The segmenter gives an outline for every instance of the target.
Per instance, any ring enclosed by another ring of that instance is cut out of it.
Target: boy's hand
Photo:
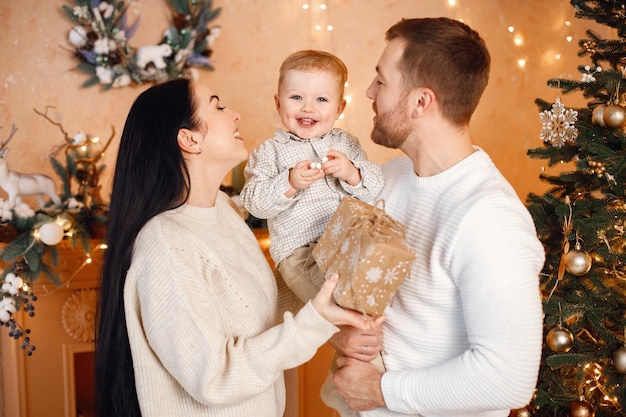
[[[344,181],[352,186],[356,186],[361,180],[360,172],[346,156],[341,152],[337,150],[331,149],[327,155],[328,160],[322,164],[322,168],[325,173]]]
[[[310,161],[306,160],[297,163],[289,172],[289,183],[291,187],[285,195],[289,197],[293,196],[298,190],[303,190],[309,187],[311,184],[325,176],[324,172],[322,170],[310,167]]]

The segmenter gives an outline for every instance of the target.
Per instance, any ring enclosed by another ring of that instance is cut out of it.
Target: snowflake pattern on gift
[[[345,232],[345,229],[343,223],[339,222],[335,222],[337,223],[332,224],[330,230],[331,237],[333,241],[337,241]]]
[[[542,128],[540,134],[540,139],[558,148],[563,147],[566,143],[574,141],[578,135],[578,130],[574,127],[577,120],[578,112],[572,109],[565,109],[565,106],[561,103],[560,98],[557,98],[550,111],[546,110],[540,113],[540,119],[542,124]]]
[[[387,271],[383,279],[384,283],[388,285],[392,284],[399,279],[399,271],[397,265],[392,268],[387,270]]]
[[[320,250],[317,254],[316,262],[320,265],[325,266],[329,261],[328,252],[324,250]]]
[[[368,247],[365,252],[365,257],[367,257],[368,258],[373,256],[376,249],[374,246],[370,246],[372,247]],[[382,258],[381,256],[381,260],[382,262]]]
[[[381,268],[376,266],[371,268],[367,270],[366,275],[366,280],[370,283],[374,283],[379,282],[383,275],[383,272]]]
[[[354,269],[358,263],[360,258],[360,255],[358,251],[352,251],[350,254],[348,264],[351,269]]]
[[[349,240],[345,240],[342,245],[340,249],[340,253],[342,254],[346,254],[347,253],[350,246],[350,242]]]

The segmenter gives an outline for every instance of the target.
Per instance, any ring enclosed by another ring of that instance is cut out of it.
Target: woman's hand
[[[334,273],[326,280],[317,295],[311,300],[314,307],[323,318],[336,326],[348,325],[363,330],[368,330],[370,327],[367,317],[363,314],[352,310],[342,308],[334,303],[332,299],[332,294],[338,282],[338,274]]]
[[[364,330],[350,326],[340,326],[340,331],[334,334],[329,341],[329,342],[334,349],[345,356],[368,362],[376,358],[382,349],[381,343],[382,339],[382,325],[387,317],[383,316],[373,318],[369,318],[368,328]]]

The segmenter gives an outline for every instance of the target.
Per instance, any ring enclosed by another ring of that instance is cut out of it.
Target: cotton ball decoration
[[[5,282],[2,285],[1,290],[2,292],[11,295],[17,295],[20,289],[23,284],[23,280],[19,277],[12,273],[8,273],[5,278]]]
[[[50,222],[42,225],[39,229],[39,237],[42,242],[47,245],[52,246],[56,245],[61,242],[64,236],[64,232],[63,228],[55,222]]]
[[[14,314],[17,310],[15,304],[15,300],[11,297],[6,297],[0,300],[0,323],[4,323],[8,322],[11,318],[12,314]]]
[[[87,138],[83,131],[78,131],[71,140],[72,145],[77,146],[84,144],[86,142]]]
[[[69,35],[69,40],[71,44],[79,48],[84,46],[87,42],[87,34],[85,29],[81,26],[76,26],[70,30]]]

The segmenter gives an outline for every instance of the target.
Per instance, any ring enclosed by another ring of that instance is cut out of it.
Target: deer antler
[[[58,126],[64,136],[64,143],[59,145],[55,145],[52,150],[49,154],[42,158],[43,159],[47,158],[56,154],[62,149],[67,146],[68,143],[71,143],[71,138],[70,140],[68,133],[64,129],[61,123],[53,120],[48,116],[48,109],[56,107],[47,105],[45,108],[45,112],[38,111],[37,109],[33,108],[34,112],[43,117],[47,120],[53,125]]]
[[[7,139],[0,144],[0,150],[3,150],[12,138],[17,130],[17,127],[14,125],[16,124],[12,124],[11,130]],[[0,130],[2,127],[3,126],[0,126]]]
[[[38,114],[43,117],[47,120],[52,124],[58,126],[61,131],[65,137],[65,139],[69,141],[69,137],[68,134],[63,128],[61,123],[53,121],[47,114],[49,108],[56,108],[53,106],[46,106],[46,108],[45,112],[41,112],[36,109],[33,108],[34,112]]]

